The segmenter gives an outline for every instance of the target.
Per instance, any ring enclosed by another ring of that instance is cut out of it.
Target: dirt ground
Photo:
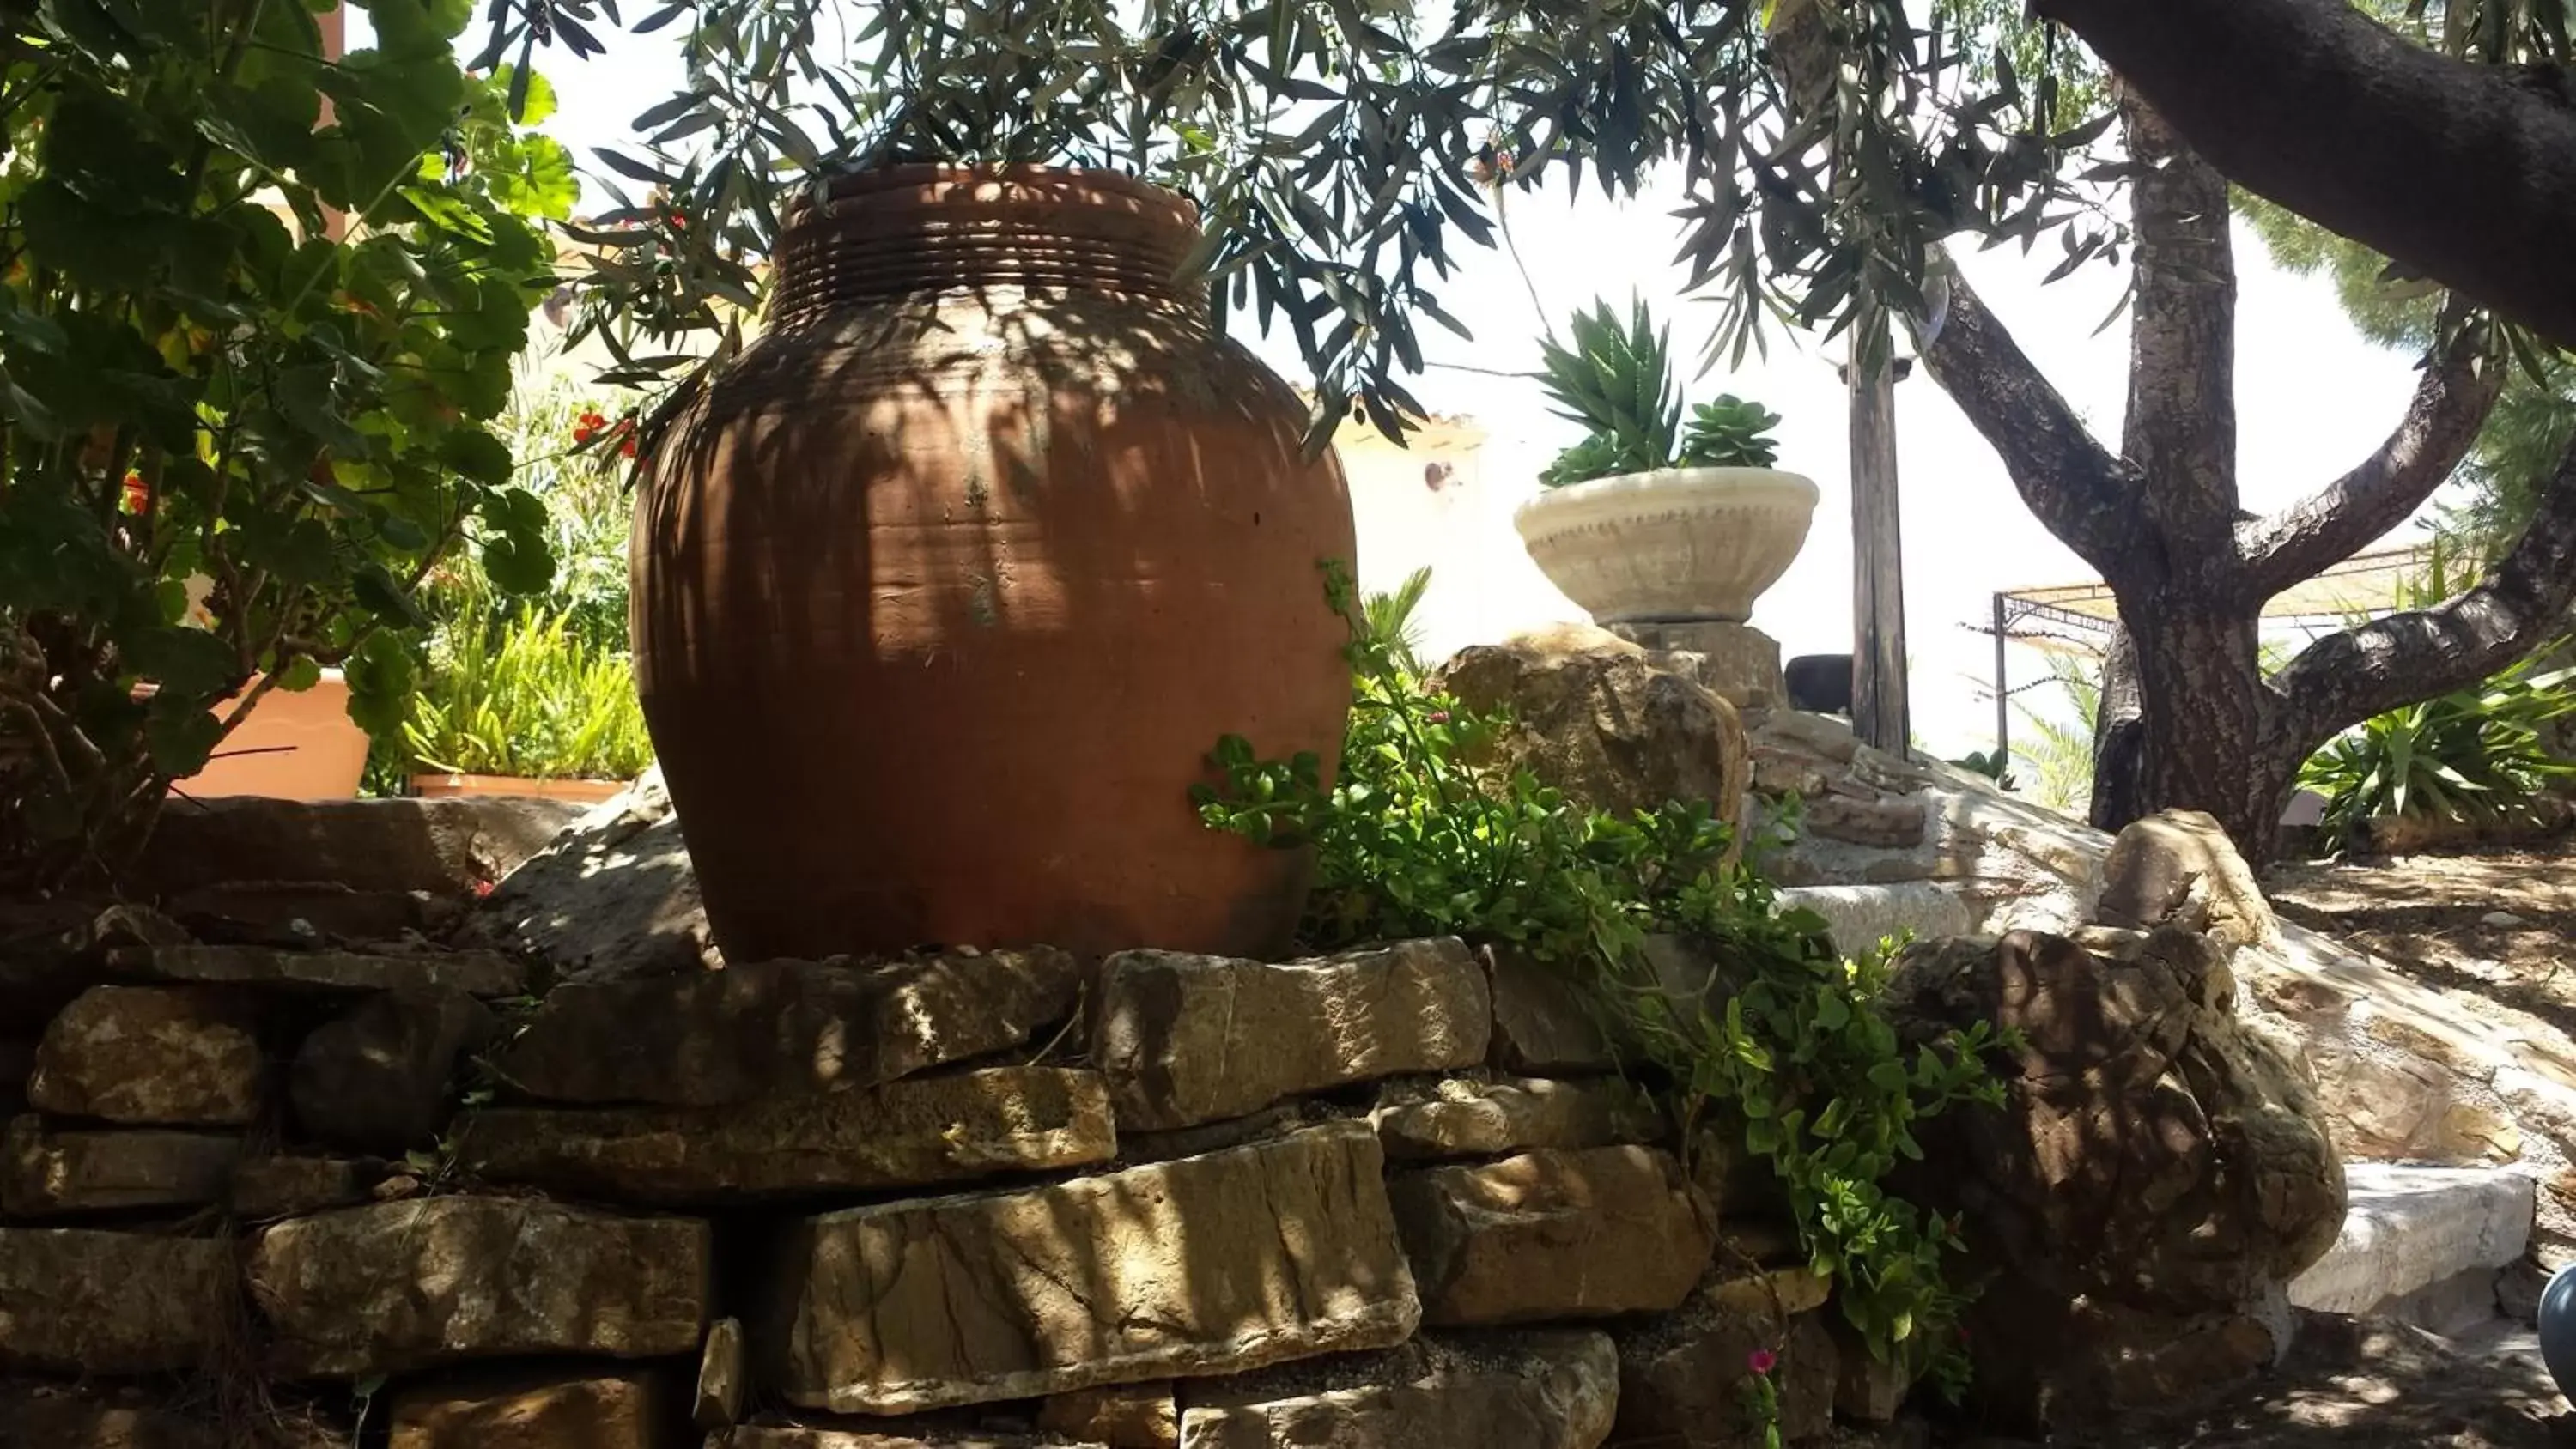
[[[2576,922],[2576,841],[2549,850],[2282,865],[2267,873],[2264,888],[2283,917],[2344,939],[2492,1017],[2532,1017],[2576,1036],[2576,973],[2568,943]]]

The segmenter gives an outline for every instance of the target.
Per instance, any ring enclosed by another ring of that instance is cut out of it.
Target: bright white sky
[[[1992,744],[1991,639],[1981,634],[1994,590],[2084,580],[2089,572],[2025,510],[1993,452],[1931,381],[1920,373],[1897,390],[1914,728],[1925,744],[1948,756]],[[2414,385],[2414,359],[2364,342],[2343,319],[2328,284],[2273,269],[2258,242],[2239,227],[2238,397],[2244,505],[2268,511],[2312,489],[2364,457],[2393,425]],[[1781,465],[1813,478],[1824,494],[1808,544],[1791,572],[1760,601],[1755,622],[1793,654],[1846,652],[1852,643],[1846,413],[1833,355],[1775,336],[1770,359],[1690,384],[1693,401],[1733,390],[1781,412]],[[1678,186],[1666,183],[1623,205],[1604,202],[1595,188],[1570,207],[1562,189],[1514,197],[1513,230],[1540,299],[1556,322],[1601,294],[1621,301],[1637,289],[1673,324],[1677,350],[1697,348],[1714,322],[1714,305],[1672,305],[1684,275],[1671,265]],[[1963,266],[1987,303],[2107,443],[2114,446],[2125,397],[2126,325],[2094,332],[2121,292],[2123,276],[2098,264],[2052,287],[2039,285],[2056,254],[2052,241],[2025,262],[2015,249],[1965,256]],[[674,34],[610,37],[610,55],[581,64],[559,54],[546,69],[562,103],[549,128],[591,166],[590,147],[625,139],[631,119],[682,84]],[[1414,390],[1433,412],[1471,415],[1490,433],[1479,486],[1525,496],[1546,460],[1578,434],[1549,411],[1534,383],[1433,367]],[[1508,257],[1460,243],[1464,265],[1439,296],[1478,338],[1470,345],[1426,323],[1423,334],[1429,360],[1515,370],[1536,366],[1539,319]],[[1303,381],[1292,340],[1248,337],[1286,376]],[[1542,586],[1525,600],[1530,623],[1563,615],[1565,603]],[[2018,680],[2043,672],[2039,656],[2016,647],[2012,666]]]

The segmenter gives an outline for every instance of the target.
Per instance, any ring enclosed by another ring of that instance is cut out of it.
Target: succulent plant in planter
[[[1768,468],[1776,459],[1776,447],[1769,435],[1781,418],[1760,405],[1728,394],[1694,408],[1685,429],[1681,391],[1672,378],[1668,329],[1656,329],[1643,299],[1633,299],[1629,321],[1623,325],[1604,301],[1574,315],[1568,325],[1568,342],[1542,339],[1542,369],[1535,375],[1566,418],[1590,428],[1589,436],[1561,453],[1540,478],[1550,488],[1606,477],[1676,467]]]
[[[1542,340],[1542,368],[1535,375],[1563,416],[1589,431],[1539,475],[1547,491],[1523,506],[1514,519],[1533,558],[1559,589],[1603,623],[1744,622],[1759,594],[1779,578],[1802,546],[1817,494],[1812,482],[1775,469],[1777,413],[1731,394],[1700,404],[1685,417],[1682,393],[1671,372],[1669,332],[1656,326],[1643,299],[1635,299],[1624,322],[1602,301],[1570,318],[1565,339]]]

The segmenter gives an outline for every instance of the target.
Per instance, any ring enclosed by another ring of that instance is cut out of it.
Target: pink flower
[[[1425,715],[1426,722],[1435,725],[1449,724],[1451,718],[1450,713],[1444,710],[1432,710]]]
[[[1748,1355],[1747,1364],[1753,1374],[1767,1376],[1777,1367],[1777,1356],[1767,1349],[1755,1349]]]
[[[495,888],[495,883],[488,880],[476,882],[473,887],[473,893],[477,899],[490,897]]]

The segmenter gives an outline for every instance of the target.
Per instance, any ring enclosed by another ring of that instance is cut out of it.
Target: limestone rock
[[[467,1372],[404,1385],[392,1395],[388,1449],[657,1449],[672,1442],[665,1432],[668,1389],[658,1375],[643,1371],[613,1376],[567,1376],[564,1370],[517,1366]]]
[[[1772,1368],[1782,1439],[1796,1444],[1829,1430],[1839,1365],[1835,1341],[1816,1313],[1800,1314],[1785,1324],[1764,1314],[1745,1314],[1700,1298],[1677,1314],[1620,1331],[1617,1344],[1620,1368],[1616,1434],[1618,1442],[1674,1446],[1678,1449],[1761,1449],[1765,1439],[1755,1424],[1745,1388],[1755,1350],[1774,1352],[1777,1361]]]
[[[1461,941],[1441,937],[1282,965],[1155,951],[1124,952],[1105,962],[1090,1059],[1106,1074],[1121,1126],[1165,1130],[1247,1114],[1290,1096],[1390,1075],[1451,1070],[1478,1064],[1485,1058],[1493,1015],[1486,979]]]
[[[498,1061],[499,1074],[516,1090],[536,1099],[591,1104],[632,1102],[682,1106],[724,1106],[768,1096],[872,1086],[934,1066],[1022,1044],[1038,1027],[1067,1017],[1082,982],[1080,965],[1064,951],[1036,950],[965,953],[871,965],[785,961],[730,966],[723,971],[578,984],[557,988]]]
[[[1735,707],[1692,680],[1654,669],[1639,648],[1595,627],[1564,626],[1464,650],[1440,670],[1432,683],[1480,713],[1508,707],[1515,723],[1496,744],[1496,765],[1525,769],[1585,808],[1626,816],[1674,801],[1706,801],[1716,819],[1734,820],[1749,777],[1745,738]]]
[[[1106,1449],[1179,1449],[1181,1428],[1173,1382],[1164,1381],[1099,1388],[1050,1397],[1042,1403],[1037,1421],[1039,1430],[1087,1445],[1099,1445]]]
[[[1955,891],[1928,880],[1877,885],[1793,887],[1778,892],[1779,909],[1809,909],[1825,919],[1836,948],[1848,956],[1875,949],[1883,939],[1900,938],[1909,932],[1916,939],[1935,939],[1971,933],[1974,924],[1967,905]]]
[[[2063,938],[2016,933],[1998,942],[1966,939],[1919,947],[1901,957],[1885,999],[1908,1051],[1972,1021],[2019,1029],[2027,1048],[2003,1068],[2006,1103],[2000,1110],[1948,1112],[1917,1129],[1927,1156],[1912,1189],[1937,1210],[1963,1214],[1973,1257],[1997,1275],[1970,1315],[1979,1404],[2005,1424],[2046,1426],[2138,1404],[2133,1396],[2215,1390],[2260,1366],[2279,1345],[2238,1326],[2279,1303],[2284,1286],[2331,1247],[2344,1214],[2344,1174],[2318,1107],[2294,1066],[2235,1017],[2235,987],[2221,947],[2209,937],[2170,927],[2149,935],[2131,960],[2096,958]]]
[[[265,1053],[238,1001],[198,989],[95,986],[73,1001],[46,1029],[29,1086],[30,1102],[49,1113],[141,1124],[247,1125],[257,1117],[268,1092]]]
[[[31,1218],[74,1212],[199,1205],[223,1200],[242,1143],[228,1135],[154,1130],[114,1131],[48,1130],[42,1118],[28,1113],[12,1119],[0,1144],[0,1217]]]
[[[626,791],[575,821],[551,845],[504,879],[477,913],[491,937],[539,955],[557,968],[560,981],[597,982],[707,970],[724,965],[707,923],[684,839],[657,764]]]
[[[748,1377],[746,1341],[741,1320],[727,1317],[711,1325],[702,1348],[692,1403],[692,1420],[700,1429],[713,1433],[736,1424],[741,1416]]]
[[[1483,951],[1492,1001],[1491,1057],[1496,1068],[1522,1075],[1583,1074],[1610,1071],[1618,1061],[1599,1008],[1567,974],[1508,948]]]
[[[2103,866],[2103,888],[2095,916],[2105,924],[2144,929],[2169,923],[2211,934],[2228,946],[2278,946],[2282,940],[2277,917],[2256,883],[2252,871],[2216,819],[2201,811],[2169,810],[2130,824],[2119,833]]]
[[[0,1384],[0,1449],[226,1449],[219,1427],[203,1419],[152,1404],[127,1402],[105,1391],[63,1385],[23,1382]]]
[[[498,1028],[491,1011],[473,997],[457,990],[400,990],[375,994],[308,1035],[296,1054],[288,1091],[299,1124],[316,1139],[335,1146],[397,1153],[435,1141],[452,1108],[451,1086],[463,1056],[488,1044]]]
[[[1458,1079],[1394,1084],[1383,1090],[1372,1118],[1390,1160],[1501,1156],[1538,1149],[1570,1150],[1655,1141],[1667,1124],[1652,1098],[1632,1084],[1614,1077],[1584,1082],[1520,1079],[1485,1082]]]
[[[1885,799],[1858,799],[1836,794],[1829,794],[1806,802],[1805,827],[1813,834],[1853,844],[1886,848],[1904,848],[1922,843],[1926,827],[1926,810],[1923,801],[1907,798]]]
[[[263,1222],[365,1203],[380,1173],[380,1165],[368,1160],[336,1157],[292,1156],[243,1157],[233,1168],[228,1198],[234,1216],[248,1222]]]
[[[580,810],[557,800],[506,797],[402,798],[302,802],[254,796],[193,801],[162,811],[128,882],[143,893],[166,896],[232,882],[330,882],[355,890],[420,891],[445,897],[470,897],[478,888],[500,879],[546,844]]]
[[[1116,1155],[1116,1136],[1102,1080],[1096,1073],[1037,1067],[1002,1067],[960,1074],[903,1079],[881,1087],[763,1100],[734,1108],[591,1110],[505,1109],[475,1113],[463,1119],[456,1134],[464,1170],[488,1181],[529,1183],[622,1201],[677,1204],[737,1202],[832,1190],[880,1190],[960,1182],[1004,1172],[1050,1170],[1106,1161]]]
[[[889,1203],[799,1222],[780,1239],[764,1319],[753,1323],[753,1347],[766,1381],[792,1403],[844,1412],[887,1414],[1035,1396],[1174,1375],[1240,1372],[1299,1357],[1393,1345],[1412,1335],[1420,1310],[1387,1204],[1376,1137],[1363,1123],[1340,1123],[1237,1149],[1016,1192]]]
[[[745,1425],[710,1440],[705,1449],[1067,1449],[1060,1440],[1031,1438],[1023,1435],[940,1430],[913,1430],[898,1426],[884,1426],[890,1430],[805,1426]]]
[[[321,949],[292,950],[250,945],[209,945],[190,943],[119,956],[118,969],[172,983],[271,986],[333,992],[452,991],[484,997],[514,997],[528,990],[527,970],[520,962],[490,951],[363,952]]]
[[[2349,1210],[2335,1247],[2288,1285],[2289,1302],[2297,1308],[2362,1316],[2380,1310],[2384,1300],[2399,1299],[2465,1274],[2491,1275],[2525,1257],[2535,1214],[2535,1185],[2529,1177],[2511,1170],[2426,1167],[2358,1162],[2347,1167]]]
[[[1625,622],[1609,626],[1609,632],[1642,648],[1655,668],[1687,678],[1711,690],[1739,710],[1771,709],[1787,702],[1778,641],[1746,624],[1715,621]]]
[[[422,892],[383,890],[358,891],[334,882],[227,882],[184,891],[166,901],[168,913],[195,938],[212,943],[308,948],[329,943],[393,942],[415,933],[441,940],[462,917],[460,902]]]
[[[1620,1367],[1610,1338],[1598,1332],[1554,1331],[1424,1338],[1386,1352],[1280,1369],[1191,1390],[1181,1423],[1180,1449],[1584,1449],[1599,1445],[1612,1428],[1618,1397]]]
[[[1424,1322],[1445,1325],[1503,1324],[1669,1310],[1683,1302],[1708,1265],[1714,1248],[1714,1218],[1669,1153],[1638,1147],[1610,1147],[1578,1152],[1534,1152],[1486,1166],[1439,1167],[1398,1175],[1388,1187],[1421,1295]]]
[[[257,1234],[248,1260],[251,1292],[276,1333],[276,1368],[287,1376],[360,1378],[458,1360],[519,1354],[582,1353],[628,1359],[695,1352],[707,1314],[711,1248],[707,1224],[689,1219],[624,1217],[530,1200],[459,1196],[350,1208],[276,1224]]]
[[[88,1375],[119,1375],[191,1370],[213,1352],[229,1329],[235,1263],[231,1245],[221,1240],[77,1229],[0,1228],[0,1367]]]

